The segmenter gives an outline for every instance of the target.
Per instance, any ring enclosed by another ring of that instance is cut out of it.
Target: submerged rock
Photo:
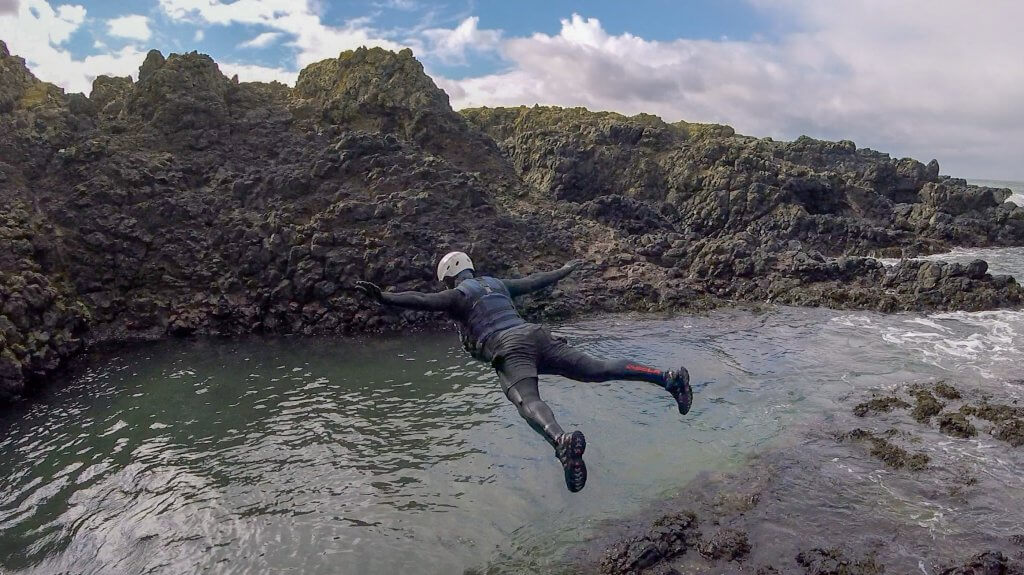
[[[959,391],[951,385],[946,382],[938,382],[934,387],[934,393],[943,399],[952,400],[957,400],[962,398],[962,397]]]
[[[888,466],[895,469],[906,469],[914,471],[920,471],[926,469],[930,460],[929,455],[921,453],[913,454],[883,438],[869,431],[858,428],[851,431],[845,437],[850,440],[868,442],[871,446],[870,454],[880,460]]]
[[[988,551],[976,555],[963,565],[946,569],[940,572],[940,575],[1024,575],[1024,567],[1018,563],[1009,561],[1003,553],[998,551]]]
[[[977,433],[977,429],[967,419],[962,413],[947,413],[941,415],[938,420],[939,427],[942,432],[953,437],[964,438],[974,437]]]
[[[1016,447],[1024,446],[1024,420],[1018,419],[1013,419],[1002,422],[993,432],[993,436],[1000,440],[1005,441]]]
[[[877,563],[874,558],[870,556],[859,559],[849,559],[841,548],[831,548],[829,549],[814,549],[802,552],[796,556],[796,563],[801,566],[806,575],[878,575],[884,572],[884,566]]]
[[[871,413],[878,413],[889,412],[895,409],[905,409],[910,408],[910,404],[900,398],[893,396],[874,398],[868,401],[861,403],[854,407],[853,414],[859,417],[864,417]]]
[[[926,423],[934,416],[940,413],[944,405],[937,400],[931,392],[924,389],[916,389],[911,392],[916,401],[914,408],[911,413],[915,420],[922,423]]]
[[[609,575],[632,574],[651,567],[663,561],[684,553],[698,542],[697,516],[690,512],[681,512],[664,515],[656,520],[645,535],[628,539],[606,550],[600,566],[601,572]]]
[[[732,529],[724,528],[719,530],[698,545],[699,554],[708,560],[740,560],[750,552],[751,548],[746,533]]]
[[[1018,418],[1024,417],[1024,408],[1002,404],[994,404],[986,402],[982,402],[975,405],[966,405],[960,408],[961,413],[989,421],[995,423],[1001,423]]]

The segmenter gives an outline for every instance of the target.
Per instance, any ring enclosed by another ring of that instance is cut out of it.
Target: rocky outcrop
[[[1019,242],[1022,211],[1003,202],[1003,191],[977,188],[937,176],[939,168],[838,144],[804,139],[786,144],[737,136],[728,126],[665,123],[653,116],[626,117],[582,110],[478,110],[459,115],[409,52],[359,49],[307,67],[294,89],[280,84],[242,83],[224,76],[211,58],[201,54],[148,54],[136,79],[98,76],[88,97],[66,93],[33,77],[22,61],[0,46],[0,237],[7,247],[0,256],[0,389],[17,395],[87,345],[195,334],[286,333],[341,334],[435,324],[443,320],[431,314],[381,308],[354,295],[350,284],[363,277],[395,289],[433,290],[435,259],[452,248],[468,251],[481,269],[496,274],[524,274],[582,256],[590,263],[566,285],[523,302],[530,317],[552,319],[588,311],[659,310],[712,306],[739,300],[878,309],[981,309],[1020,304],[1021,289],[1012,279],[988,275],[983,263],[968,265],[910,262],[888,269],[864,254],[937,250],[957,242],[984,245]]]
[[[634,117],[576,109],[523,107],[507,109],[470,109],[462,112],[472,123],[493,136],[523,178],[543,197],[582,203],[609,196],[623,196],[657,205],[674,215],[673,227],[692,241],[751,231],[759,240],[797,241],[826,255],[891,255],[942,251],[954,245],[1020,245],[1024,240],[1024,209],[1004,203],[1009,191],[969,186],[964,180],[941,177],[936,160],[926,165],[909,158],[895,159],[847,141],[829,142],[803,137],[789,143],[738,135],[729,127],[666,122],[645,113]]]

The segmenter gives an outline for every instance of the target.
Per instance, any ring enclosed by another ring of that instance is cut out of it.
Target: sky
[[[166,53],[196,50],[212,55],[224,73],[248,81],[279,81],[292,84],[303,66],[361,46],[411,49],[437,84],[448,93],[453,107],[531,105],[581,106],[630,114],[654,113],[669,121],[728,123],[745,135],[790,140],[802,135],[825,139],[846,139],[897,157],[938,158],[944,174],[970,178],[1024,180],[1024,2],[1017,0],[688,0],[451,0],[372,0],[365,2],[321,0],[167,0],[107,1],[0,0],[0,37],[14,54],[24,57],[36,76],[71,91],[87,93],[96,74],[137,76],[138,67],[151,47]]]

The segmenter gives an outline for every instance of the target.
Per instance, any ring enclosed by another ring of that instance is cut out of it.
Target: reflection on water
[[[504,400],[488,367],[465,358],[452,334],[341,341],[294,339],[175,342],[120,353],[0,420],[0,568],[17,573],[244,573],[288,570],[304,573],[456,573],[483,566],[499,572],[546,572],[559,563],[565,550],[593,535],[601,521],[636,510],[675,492],[701,470],[736,468],[766,446],[800,444],[828,455],[828,441],[806,441],[806,428],[844,414],[868,392],[928,378],[951,378],[966,388],[1020,397],[1024,388],[1008,381],[1019,378],[1024,346],[1024,311],[885,315],[779,307],[765,314],[733,309],[673,318],[614,316],[562,326],[558,331],[586,350],[599,355],[627,355],[663,367],[687,364],[693,375],[698,399],[690,416],[679,416],[670,397],[656,386],[618,382],[595,384],[544,377],[541,390],[566,428],[582,428],[588,435],[589,486],[579,495],[568,494],[551,451]],[[977,460],[998,458],[1003,464],[988,466],[994,507],[1002,489],[1020,489],[1021,461],[999,454],[990,438],[950,446]],[[911,488],[888,499],[893,515],[924,513]],[[842,465],[876,473],[877,463],[847,457]],[[875,505],[878,495],[849,494],[850,505]],[[979,509],[1001,522],[1007,510]]]

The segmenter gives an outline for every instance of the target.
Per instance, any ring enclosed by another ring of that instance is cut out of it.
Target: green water
[[[293,339],[169,342],[108,356],[0,419],[0,569],[16,573],[461,573],[467,570],[544,573],[560,567],[565,550],[591,537],[603,522],[646,506],[674,493],[701,470],[739,468],[749,455],[768,446],[803,441],[797,429],[845,412],[868,391],[920,377],[963,376],[981,386],[998,386],[1019,367],[1024,321],[1022,312],[890,316],[779,307],[765,314],[725,309],[706,316],[666,318],[615,316],[562,326],[555,330],[591,354],[630,357],[662,367],[686,364],[693,375],[698,400],[689,416],[679,416],[671,397],[655,386],[631,383],[579,383],[556,377],[543,378],[541,391],[566,429],[579,428],[587,433],[590,480],[582,494],[568,494],[550,448],[520,418],[500,392],[490,369],[465,357],[452,333],[366,340]]]

